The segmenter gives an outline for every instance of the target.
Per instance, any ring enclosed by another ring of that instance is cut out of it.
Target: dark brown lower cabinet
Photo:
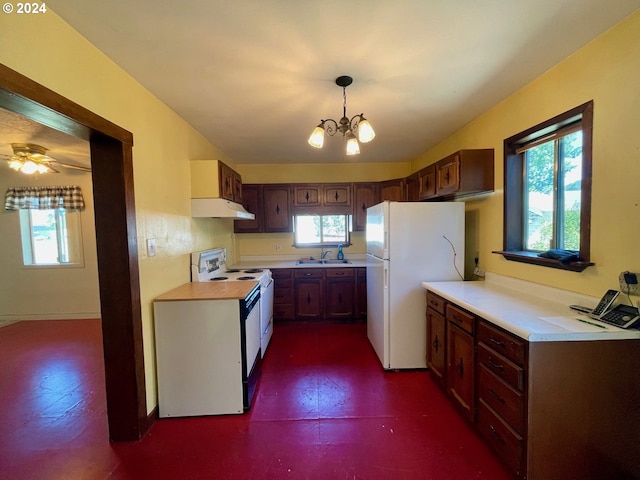
[[[367,316],[367,293],[366,272],[366,268],[359,267],[355,269],[356,271],[356,318],[362,320],[366,320]]]
[[[330,319],[339,320],[354,319],[356,315],[355,306],[355,269],[351,268],[330,268],[325,271],[326,279],[326,318]]]
[[[446,340],[445,331],[446,333],[445,319],[441,314],[428,307],[427,312],[427,365],[434,380],[444,389],[446,361]]]
[[[272,275],[275,283],[274,288],[274,319],[278,321],[305,320],[309,321],[324,320],[335,320],[352,321],[366,318],[367,303],[366,296],[366,268],[360,267],[315,267],[309,268],[272,269]]]
[[[320,320],[324,318],[323,292],[324,274],[323,269],[294,269],[294,275],[295,305],[295,316],[296,320]]]
[[[293,269],[271,269],[274,285],[274,294],[273,307],[275,320],[291,321],[295,319],[294,310],[294,288]]]
[[[569,339],[565,341],[528,341],[467,310],[431,292],[427,292],[428,341],[441,336],[439,313],[444,311],[446,324],[447,366],[444,373],[449,398],[465,417],[474,422],[475,428],[514,478],[532,480],[557,480],[574,479],[587,480],[640,478],[640,464],[637,460],[637,443],[628,439],[637,439],[640,422],[640,385],[637,380],[637,373],[640,369],[640,339]],[[436,356],[431,343],[428,355],[432,377],[439,381]]]
[[[454,403],[469,420],[473,422],[475,413],[474,406],[474,371],[475,367],[474,356],[474,339],[472,335],[448,320],[447,325],[447,374],[446,378],[447,392]]]

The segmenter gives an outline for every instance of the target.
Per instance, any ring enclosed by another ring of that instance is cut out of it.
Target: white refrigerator
[[[462,280],[464,272],[465,216],[465,203],[449,202],[426,203],[416,202],[395,202],[385,201],[367,209],[366,237],[367,245],[367,335],[384,369],[409,369],[426,367],[426,293],[420,284],[424,281],[447,281]]]

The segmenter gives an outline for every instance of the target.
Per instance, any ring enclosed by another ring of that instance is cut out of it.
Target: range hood
[[[255,220],[255,215],[245,210],[243,205],[220,198],[191,198],[191,216],[195,218],[230,218],[242,220]]]

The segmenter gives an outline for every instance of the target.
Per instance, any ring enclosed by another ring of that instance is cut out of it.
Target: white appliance
[[[193,282],[221,281],[252,280],[259,282],[261,291],[260,304],[260,343],[261,355],[263,358],[273,333],[273,303],[274,285],[270,270],[258,268],[245,269],[227,268],[226,259],[226,249],[218,248],[191,253],[191,277]]]
[[[426,300],[421,281],[437,281],[462,280],[464,269],[464,221],[465,203],[449,202],[395,202],[385,201],[367,209],[366,237],[367,245],[367,335],[384,369],[426,368]]]

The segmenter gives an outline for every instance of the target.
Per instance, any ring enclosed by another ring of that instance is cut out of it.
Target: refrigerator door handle
[[[384,289],[388,289],[388,268],[385,266],[383,269],[383,271]]]

